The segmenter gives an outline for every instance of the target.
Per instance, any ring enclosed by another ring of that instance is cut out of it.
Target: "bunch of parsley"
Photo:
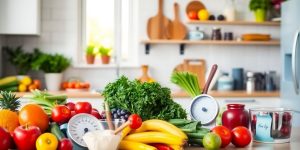
[[[155,119],[159,119],[166,120],[177,118],[182,118],[182,119],[187,117],[186,111],[178,104],[172,100],[170,95],[171,93],[169,88],[162,87],[159,83],[153,82],[155,83],[142,83],[136,80],[131,81],[124,76],[123,76],[114,82],[107,85],[102,93],[105,99],[105,101],[109,104],[111,108],[120,108],[129,111],[129,112],[139,114],[143,120]]]

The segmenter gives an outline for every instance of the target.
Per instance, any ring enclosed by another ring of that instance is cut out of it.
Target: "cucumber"
[[[65,95],[57,95],[53,96],[44,96],[45,99],[50,100],[66,100],[67,98],[67,96]]]
[[[170,119],[168,122],[176,126],[183,126],[192,122],[191,120],[181,119]]]
[[[55,123],[51,123],[50,127],[51,125],[50,129],[51,127],[51,133],[55,135],[59,141],[64,138],[66,138],[66,137],[62,131],[60,130],[59,126]]]
[[[209,130],[201,128],[203,129],[199,130],[198,130],[195,132],[190,133],[186,133],[189,138],[193,138],[202,139],[208,132],[209,134]]]
[[[193,145],[202,146],[203,146],[203,139],[194,139],[192,138],[188,140],[188,143]]]

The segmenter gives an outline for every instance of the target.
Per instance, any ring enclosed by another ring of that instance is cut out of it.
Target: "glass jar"
[[[222,115],[222,125],[226,127],[231,130],[236,127],[239,126],[243,126],[247,128],[248,128],[249,124],[249,115],[248,111],[244,109],[245,105],[241,104],[229,104],[227,105],[227,109]]]

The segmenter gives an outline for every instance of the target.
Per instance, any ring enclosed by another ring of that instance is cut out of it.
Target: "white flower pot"
[[[45,75],[46,87],[48,91],[58,91],[60,90],[60,86],[62,81],[62,73],[46,73]]]

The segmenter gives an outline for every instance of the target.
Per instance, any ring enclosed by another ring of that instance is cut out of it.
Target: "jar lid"
[[[207,125],[213,122],[216,118],[219,112],[219,106],[217,102],[214,98],[209,95],[205,94],[201,94],[193,99],[193,100],[190,107],[190,114],[192,119],[199,121],[204,125]]]

